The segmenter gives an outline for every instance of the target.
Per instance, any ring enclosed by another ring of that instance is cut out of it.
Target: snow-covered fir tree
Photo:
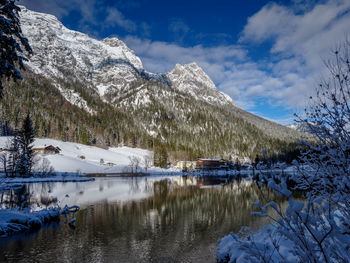
[[[7,175],[11,177],[15,177],[18,165],[18,162],[20,158],[19,143],[19,139],[18,132],[16,132],[15,136],[12,138],[10,147],[9,152],[10,152],[9,156],[8,165],[7,171],[8,169],[8,173]]]
[[[31,172],[33,164],[34,153],[33,149],[34,135],[34,130],[32,126],[32,123],[29,112],[23,122],[22,127],[19,131],[17,131],[15,135],[12,139],[11,144],[7,170],[9,171],[8,176],[14,177],[18,176],[23,177],[27,177],[31,176]]]
[[[34,142],[34,130],[32,126],[32,122],[29,114],[29,112],[23,122],[23,126],[18,135],[19,148],[20,156],[17,168],[17,171],[20,177],[27,177],[31,175],[31,171],[33,163],[34,152],[32,143]]]
[[[27,40],[23,35],[20,25],[19,12],[22,10],[16,5],[14,0],[0,0],[0,69],[0,97],[2,97],[2,91],[3,87],[1,79],[5,76],[8,80],[12,78],[15,81],[22,78],[21,74],[17,68],[18,66],[22,69],[25,69],[23,62],[26,58],[22,55],[23,51],[22,46],[29,54],[33,52]]]

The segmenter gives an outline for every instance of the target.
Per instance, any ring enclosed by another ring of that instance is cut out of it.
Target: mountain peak
[[[224,105],[229,104],[233,105],[233,101],[227,94],[220,92],[209,76],[205,72],[196,62],[193,62],[185,65],[176,64],[174,69],[168,72],[167,75],[174,87],[183,92],[191,94],[194,97],[200,100],[203,100],[212,104]]]
[[[110,46],[111,47],[127,47],[124,42],[119,39],[120,38],[114,37],[107,37],[102,40],[102,42]],[[132,50],[129,51],[133,52]]]
[[[202,70],[196,62],[190,62],[192,63],[184,64],[185,69],[186,68],[189,68],[198,69]]]
[[[109,37],[105,38],[101,41],[113,47],[116,46],[120,46],[123,42],[116,37]]]
[[[168,73],[170,77],[172,77],[173,80],[178,81],[182,81],[191,82],[193,85],[195,81],[196,82],[200,83],[207,88],[217,90],[216,86],[215,85],[210,78],[198,64],[194,62],[191,63],[182,65],[180,64],[176,64],[175,68],[171,71]]]
[[[173,86],[178,90],[191,96],[197,100],[205,101],[214,105],[221,106],[233,103],[229,96],[219,91],[211,79],[198,64],[194,62],[183,65],[177,64],[173,70],[165,74],[153,74],[145,71],[140,59],[123,41],[116,37],[109,37],[102,40],[94,39],[87,35],[67,28],[54,16],[31,11],[23,7],[20,14],[23,33],[27,38],[35,53],[27,63],[28,67],[36,73],[47,77],[55,81],[60,79],[84,82],[102,97],[109,94],[112,102],[116,100],[122,90],[126,89],[141,78],[154,81]]]
[[[181,70],[199,70],[203,71],[204,70],[200,67],[199,66],[196,62],[190,62],[192,63],[185,64],[181,65],[183,64],[176,64],[174,69]]]
[[[111,38],[107,38],[101,41],[90,37],[86,34],[66,28],[56,17],[47,14],[35,12],[22,7],[20,17],[23,34],[27,37],[30,44],[34,52],[34,54],[26,64],[36,73],[54,79],[77,79],[83,83],[87,83],[95,87],[101,96],[111,87],[119,89],[125,87],[131,82],[136,80],[135,71],[144,69],[141,60],[122,41],[115,37]]]

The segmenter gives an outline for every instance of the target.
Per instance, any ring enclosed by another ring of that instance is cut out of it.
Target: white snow
[[[6,189],[13,186],[20,185],[27,183],[51,182],[80,182],[93,181],[94,179],[95,178],[85,177],[77,174],[61,173],[57,173],[53,176],[49,177],[35,177],[23,178],[19,177],[13,178],[1,178],[0,187],[0,189]]]
[[[0,209],[0,236],[6,236],[15,233],[24,231],[28,231],[39,228],[44,224],[59,218],[60,212],[60,208],[50,208],[48,209],[44,209],[37,211],[32,212],[28,210],[22,210],[22,211],[15,209]]]
[[[213,82],[208,75],[204,72],[202,68],[198,66],[194,61],[193,63],[182,65],[176,64],[175,68],[167,73],[167,75],[170,80],[175,88],[194,97],[196,99],[205,101],[211,104],[226,105],[234,105],[233,101],[228,95],[224,93],[219,91]]]
[[[90,86],[97,88],[100,95],[103,96],[106,90],[121,87],[126,87],[132,82],[136,80],[136,71],[143,71],[143,66],[141,60],[122,41],[115,37],[102,40],[93,39],[87,35],[67,28],[55,17],[51,15],[32,11],[20,5],[21,9],[20,16],[22,32],[28,39],[33,51],[30,61],[25,62],[31,70],[38,74],[43,75],[55,82],[60,79],[76,79]],[[60,90],[68,101],[76,101],[84,109],[90,112],[89,108],[83,100],[76,94]]]
[[[89,107],[87,103],[78,93],[68,89],[63,89],[59,84],[55,84],[56,88],[60,91],[62,96],[69,102],[73,105],[75,105],[83,109],[91,114],[95,114],[97,112],[95,111]]]
[[[42,156],[48,159],[55,172],[82,173],[120,173],[125,171],[125,169],[129,167],[130,163],[129,157],[136,157],[140,158],[140,165],[142,169],[144,166],[144,160],[145,156],[152,156],[152,152],[147,150],[137,148],[123,147],[104,149],[97,147],[80,144],[79,143],[65,142],[53,139],[48,139],[36,138],[34,144],[34,148],[40,148],[46,146],[52,145],[61,149],[61,153],[49,155]],[[0,137],[0,148],[6,148],[11,137]],[[153,167],[149,170],[156,172],[162,169]],[[99,163],[103,158],[103,164]],[[0,169],[2,168],[0,163]]]
[[[54,16],[29,10],[21,6],[20,18],[23,33],[28,39],[34,52],[29,61],[25,62],[31,70],[55,82],[60,79],[77,80],[94,90],[102,97],[111,92],[117,98],[130,88],[130,84],[138,80],[141,74],[154,81],[160,82],[167,85],[171,83],[173,88],[193,97],[194,99],[204,101],[216,105],[235,105],[227,94],[220,92],[207,74],[195,62],[184,65],[176,65],[174,69],[166,73],[153,73],[145,71],[140,58],[135,55],[134,51],[128,48],[124,42],[115,37],[101,40],[94,39],[85,34],[68,29]],[[60,90],[64,97],[73,104],[77,103],[82,108],[91,113],[91,110],[78,94]],[[149,97],[139,90],[140,94],[135,99],[136,105],[143,105],[149,103]],[[116,100],[111,99],[112,103]]]
[[[252,258],[251,254],[245,252],[249,246],[249,240],[254,239],[255,243],[254,242],[255,247],[250,249],[256,251],[256,255],[259,255],[259,253],[267,255],[271,255],[270,262],[299,262],[297,257],[290,252],[290,248],[294,245],[289,240],[282,236],[280,236],[279,242],[279,247],[278,252],[275,250],[269,248],[273,247],[271,235],[279,235],[276,230],[271,224],[254,233],[253,236],[247,237],[242,240],[247,240],[246,247],[244,247],[236,241],[237,236],[232,233],[220,239],[218,245],[217,258],[218,262],[227,262],[231,263],[236,262],[259,262],[256,258]],[[225,261],[228,257],[230,261]]]

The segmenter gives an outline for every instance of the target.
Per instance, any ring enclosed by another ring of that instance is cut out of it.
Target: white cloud
[[[128,19],[126,19],[122,13],[116,8],[108,8],[107,10],[107,14],[108,14],[105,20],[106,23],[110,26],[114,26],[114,24],[115,24],[124,29],[130,32],[135,31],[136,29],[136,24],[132,21]]]
[[[135,51],[137,55],[141,57],[144,65],[147,70],[153,72],[163,72],[171,70],[178,63],[183,64],[195,62],[204,69],[204,70],[213,80],[220,89],[230,95],[238,105],[246,108],[253,105],[253,101],[247,101],[247,88],[259,85],[263,81],[270,79],[265,72],[259,69],[257,64],[249,61],[246,50],[237,45],[226,45],[214,47],[204,47],[200,45],[189,47],[185,47],[172,43],[153,41],[130,36],[123,39],[129,47]],[[262,91],[261,94],[253,94],[256,95],[263,95]]]
[[[61,18],[69,13],[69,10],[68,10],[62,5],[57,1],[54,0],[52,1],[32,0],[19,0],[18,3],[19,5],[23,5],[27,7],[28,9],[36,11],[41,12],[52,14],[59,18]]]
[[[71,0],[67,1],[57,0],[49,0],[45,1],[39,0],[19,0],[19,4],[23,5],[32,10],[52,14],[61,19],[69,15],[73,12],[79,12],[80,16],[79,25],[81,31],[94,35],[94,31],[90,26],[100,26],[101,28],[112,27],[116,26],[130,32],[134,32],[137,27],[136,23],[128,19],[115,7],[104,7],[99,0]],[[145,28],[144,22],[140,27]],[[105,17],[105,19],[100,19],[100,17]]]
[[[170,32],[171,32],[174,34],[175,40],[181,42],[185,37],[190,30],[190,27],[181,19],[172,19],[172,21],[170,23],[168,28]]]
[[[123,39],[129,47],[135,51],[137,55],[141,57],[144,65],[148,71],[157,72],[163,72],[171,70],[177,63],[184,64],[195,61],[213,80],[216,85],[223,91],[232,97],[236,104],[245,109],[250,109],[255,106],[254,100],[261,98],[270,99],[272,104],[279,105],[284,105],[287,107],[293,107],[301,101],[306,96],[304,91],[296,94],[287,98],[283,97],[287,94],[291,95],[293,89],[288,89],[288,87],[294,86],[300,81],[300,77],[295,73],[289,73],[282,77],[274,77],[272,73],[265,71],[263,66],[250,60],[245,49],[237,45],[210,47],[204,47],[200,45],[189,47],[184,47],[171,43],[152,41],[129,36]]]
[[[322,75],[327,74],[322,60],[329,58],[331,48],[345,40],[345,36],[350,32],[350,1],[326,1],[316,4],[307,3],[307,8],[303,8],[303,1],[296,1],[295,5],[287,7],[274,3],[270,3],[265,6],[258,12],[248,19],[248,22],[243,31],[239,42],[257,45],[267,41],[272,41],[272,46],[270,52],[270,57],[274,62],[271,66],[271,76],[279,80],[281,85],[276,91],[276,87],[271,89],[267,88],[267,93],[283,103],[287,103],[292,107],[302,105],[315,86],[320,79]]]
[[[283,105],[288,108],[295,109],[303,106],[306,99],[316,86],[322,75],[326,73],[322,60],[329,57],[331,48],[342,41],[346,35],[350,33],[350,1],[346,0],[311,1],[296,0],[288,6],[275,3],[270,3],[266,5],[258,12],[249,18],[241,34],[238,44],[205,47],[201,45],[186,47],[177,44],[151,40],[133,36],[123,38],[127,45],[141,57],[146,69],[155,72],[164,72],[172,69],[176,63],[184,64],[195,61],[203,68],[221,90],[229,94],[238,105],[246,109],[255,108],[257,99],[262,99],[273,105]],[[102,21],[96,21],[96,12],[105,12],[107,24],[114,24],[130,32],[145,31],[146,36],[150,29],[148,24],[137,24],[125,17],[117,8],[113,8],[101,10],[96,4],[98,0],[72,0],[68,2],[57,0],[44,1],[38,0],[20,0],[19,4],[25,4],[30,9],[32,5],[36,10],[55,14],[59,17],[67,16],[72,10],[79,10],[82,15],[82,25],[90,23],[96,25]],[[181,39],[192,30],[181,20],[172,20],[168,29]],[[249,48],[258,48],[261,43],[271,44],[270,52],[260,61],[254,61],[249,56]]]
[[[171,70],[177,62],[183,64],[194,61],[198,63],[214,81],[220,89],[230,95],[239,106],[248,109],[255,106],[254,100],[262,97],[272,105],[281,105],[291,109],[298,109],[304,106],[305,102],[316,86],[322,75],[326,74],[322,59],[328,57],[330,50],[337,42],[341,42],[349,31],[350,15],[350,1],[330,1],[319,4],[302,1],[295,1],[294,5],[285,6],[274,3],[267,4],[258,12],[249,18],[239,41],[242,45],[224,45],[213,47],[204,47],[200,45],[185,47],[172,43],[152,41],[128,36],[125,40],[128,46],[136,51],[137,55],[141,57],[145,66],[149,71],[162,72]],[[247,44],[257,46],[266,41],[272,41],[270,56],[262,61],[253,61],[249,57],[248,50],[241,46]]]

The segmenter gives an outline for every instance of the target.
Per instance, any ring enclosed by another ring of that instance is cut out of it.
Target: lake
[[[80,211],[66,218],[62,217],[59,223],[54,222],[33,233],[17,235],[0,239],[0,261],[6,253],[10,262],[216,262],[217,240],[232,231],[237,232],[244,225],[256,230],[268,223],[266,218],[252,217],[251,212],[256,210],[251,203],[264,198],[278,202],[283,202],[273,192],[265,188],[260,189],[249,180],[236,180],[231,177],[161,176],[151,176],[135,178],[101,177],[89,182],[43,183],[27,184],[25,192],[26,204],[33,209],[58,204],[62,207],[66,205],[80,205]],[[10,199],[17,195],[6,191],[1,197],[2,207],[11,207],[14,203]],[[76,217],[75,228],[70,227],[68,223],[72,217]]]

